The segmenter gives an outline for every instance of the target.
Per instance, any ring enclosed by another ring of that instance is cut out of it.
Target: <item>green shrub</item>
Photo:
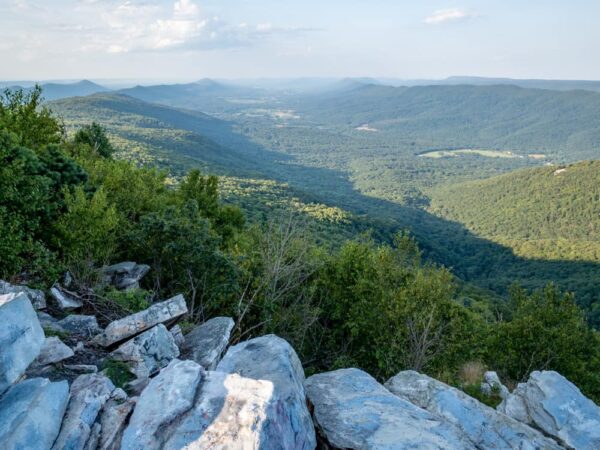
[[[135,376],[131,373],[129,364],[124,362],[108,358],[104,360],[102,366],[102,370],[105,371],[106,376],[111,380],[116,387],[123,388],[130,382],[134,380]]]

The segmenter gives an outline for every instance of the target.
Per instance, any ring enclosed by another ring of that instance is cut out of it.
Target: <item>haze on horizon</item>
[[[146,79],[191,80],[203,78],[347,77],[442,78],[454,75],[470,75],[494,77],[600,80],[600,61],[598,55],[600,3],[589,0],[530,0],[522,3],[515,0],[414,1],[398,0],[331,0],[327,2],[311,0],[54,0],[0,0],[0,80],[93,79]]]

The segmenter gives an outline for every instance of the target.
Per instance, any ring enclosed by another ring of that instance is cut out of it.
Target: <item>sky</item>
[[[300,0],[0,0],[0,80],[97,79],[133,79],[194,80],[202,78],[349,77],[440,78],[456,75],[469,75],[522,78],[577,79],[600,79],[600,1],[595,0]]]

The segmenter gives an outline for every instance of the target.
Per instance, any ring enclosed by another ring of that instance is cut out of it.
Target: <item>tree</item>
[[[73,139],[74,143],[77,145],[88,145],[92,152],[104,158],[110,158],[115,151],[106,133],[106,129],[97,123],[92,121],[92,124],[84,126],[77,131]]]

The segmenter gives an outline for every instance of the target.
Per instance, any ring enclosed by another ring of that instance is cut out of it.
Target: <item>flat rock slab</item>
[[[50,449],[58,434],[69,397],[69,390],[68,383],[64,381],[53,383],[46,379],[40,378],[32,378],[13,386],[0,399],[0,447],[4,449],[43,450]]]
[[[580,450],[600,449],[600,407],[584,396],[578,388],[563,376],[554,371],[536,371],[531,373],[529,380],[525,383],[520,383],[517,388],[498,406],[498,410],[516,419],[534,426],[568,446]]]
[[[163,448],[167,450],[178,450],[184,448],[241,450],[249,449],[278,450],[305,448],[296,446],[297,440],[289,420],[290,416],[286,402],[275,394],[273,383],[266,380],[256,380],[242,377],[236,374],[227,374],[219,372],[207,372],[197,396],[198,400],[191,410],[178,420]]]
[[[316,439],[313,422],[307,407],[303,382],[305,378],[304,373],[300,360],[294,350],[287,341],[274,335],[268,335],[246,341],[229,348],[226,354],[217,367],[217,371],[227,373],[236,373],[245,378],[272,382],[273,388],[273,399],[285,406],[284,413],[288,419],[278,418],[279,425],[287,431],[281,432],[282,448],[307,449],[313,449],[316,445]]]
[[[54,364],[74,356],[73,350],[62,342],[58,337],[47,337],[40,353],[31,365],[44,366],[50,364]]]
[[[70,394],[70,398],[59,435],[53,447],[54,450],[73,449],[83,449],[91,434],[93,426],[102,408],[111,395],[115,388],[112,382],[106,377],[100,374],[88,374],[77,377],[71,387]]]
[[[16,294],[12,293],[0,296],[0,395],[9,388],[11,384],[18,380],[30,364],[39,355],[45,340],[44,332],[40,324],[35,311],[28,297],[22,293]]]
[[[546,449],[553,450],[558,450],[562,448],[554,441],[544,436],[538,431],[483,404],[461,391],[432,378],[414,371],[404,371],[391,378],[384,386],[391,392],[461,429],[477,448],[493,449],[494,448],[524,450]]]
[[[219,362],[224,352],[228,345],[231,332],[234,326],[234,320],[228,317],[215,317],[195,328],[185,336],[184,342],[181,346],[182,352],[187,359],[193,360],[202,366],[207,370],[214,370]]]
[[[168,365],[170,361],[179,356],[179,349],[172,335],[162,323],[138,335],[134,338],[126,342],[110,354],[110,358],[128,363],[131,373],[137,378],[147,378],[155,374],[162,368]]]
[[[314,420],[323,437],[332,448],[364,450],[370,449],[387,450],[416,449],[455,450],[464,450],[476,448],[459,429],[436,416],[391,393],[368,374],[358,369],[343,369],[309,377],[305,384],[308,398],[314,408]]]
[[[196,362],[174,360],[151,381],[138,398],[137,404],[121,439],[121,450],[152,450],[162,448],[167,432],[168,426],[184,413],[191,409],[194,404],[197,390],[204,375],[204,370]]]
[[[23,293],[28,297],[34,308],[38,310],[46,308],[46,298],[44,293],[40,290],[30,288],[26,286],[20,285],[13,285],[5,281],[0,280],[0,295],[10,294],[12,293],[16,294]]]
[[[163,302],[157,303],[147,309],[110,323],[106,328],[103,333],[99,334],[93,341],[102,346],[107,347],[123,341],[140,333],[160,323],[168,322],[177,318],[187,313],[187,308],[185,300],[182,295],[178,295]]]
[[[102,330],[98,324],[96,317],[92,315],[80,315],[72,314],[59,321],[58,320],[58,325],[63,329],[70,334],[77,336],[88,338],[92,337],[100,333]]]

